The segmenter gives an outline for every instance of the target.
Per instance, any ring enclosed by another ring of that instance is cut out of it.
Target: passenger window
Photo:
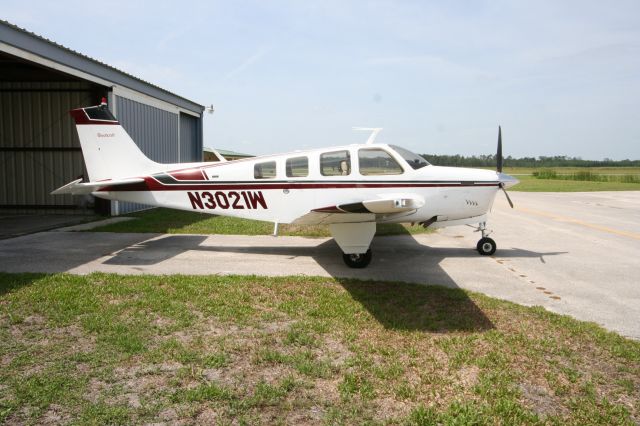
[[[304,177],[308,176],[309,170],[308,161],[308,157],[297,157],[293,158],[286,159],[286,177]]]
[[[272,179],[276,177],[276,161],[271,161],[269,162],[259,163],[254,165],[254,179]]]
[[[379,149],[361,149],[358,153],[359,166],[360,174],[365,175],[387,175],[402,174],[403,170],[397,162],[390,154],[383,150]]]
[[[339,151],[321,154],[320,159],[320,166],[321,174],[325,176],[345,176],[351,174],[351,164],[349,151]]]

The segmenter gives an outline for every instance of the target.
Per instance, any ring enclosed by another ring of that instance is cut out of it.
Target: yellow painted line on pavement
[[[576,224],[589,228],[612,234],[630,238],[640,240],[640,234],[632,232],[619,230],[579,220],[572,218],[537,210],[520,207],[516,207],[516,210],[531,214],[549,218],[559,221]]]

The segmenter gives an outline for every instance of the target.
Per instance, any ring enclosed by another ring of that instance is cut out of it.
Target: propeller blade
[[[500,187],[504,193],[509,204],[512,209],[514,208],[514,205],[507,192],[505,188],[503,183],[500,183]]]
[[[502,147],[501,126],[499,126],[498,143],[496,159],[497,163],[497,172],[502,172],[503,168],[503,162]]]

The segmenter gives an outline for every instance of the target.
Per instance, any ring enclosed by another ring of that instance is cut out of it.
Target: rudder
[[[98,106],[76,109],[69,112],[75,121],[83,155],[90,181],[99,181],[107,179],[117,179],[147,175],[160,170],[160,165],[146,157],[109,110],[104,99],[102,104]]]

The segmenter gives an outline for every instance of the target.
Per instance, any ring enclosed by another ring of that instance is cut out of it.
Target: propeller
[[[509,204],[511,208],[514,208],[514,205],[507,192],[504,186],[504,183],[501,182],[499,185],[500,188],[504,193]]]
[[[502,173],[503,169],[502,141],[501,130],[501,126],[499,126],[498,140],[497,153],[496,155],[497,169],[496,169],[498,173]],[[514,205],[507,192],[505,186],[504,182],[500,182],[499,187],[504,193],[509,204],[511,208],[514,208]]]
[[[503,162],[502,147],[501,126],[499,126],[498,141],[497,153],[496,157],[497,163],[497,171],[498,173],[502,173],[503,169]]]

